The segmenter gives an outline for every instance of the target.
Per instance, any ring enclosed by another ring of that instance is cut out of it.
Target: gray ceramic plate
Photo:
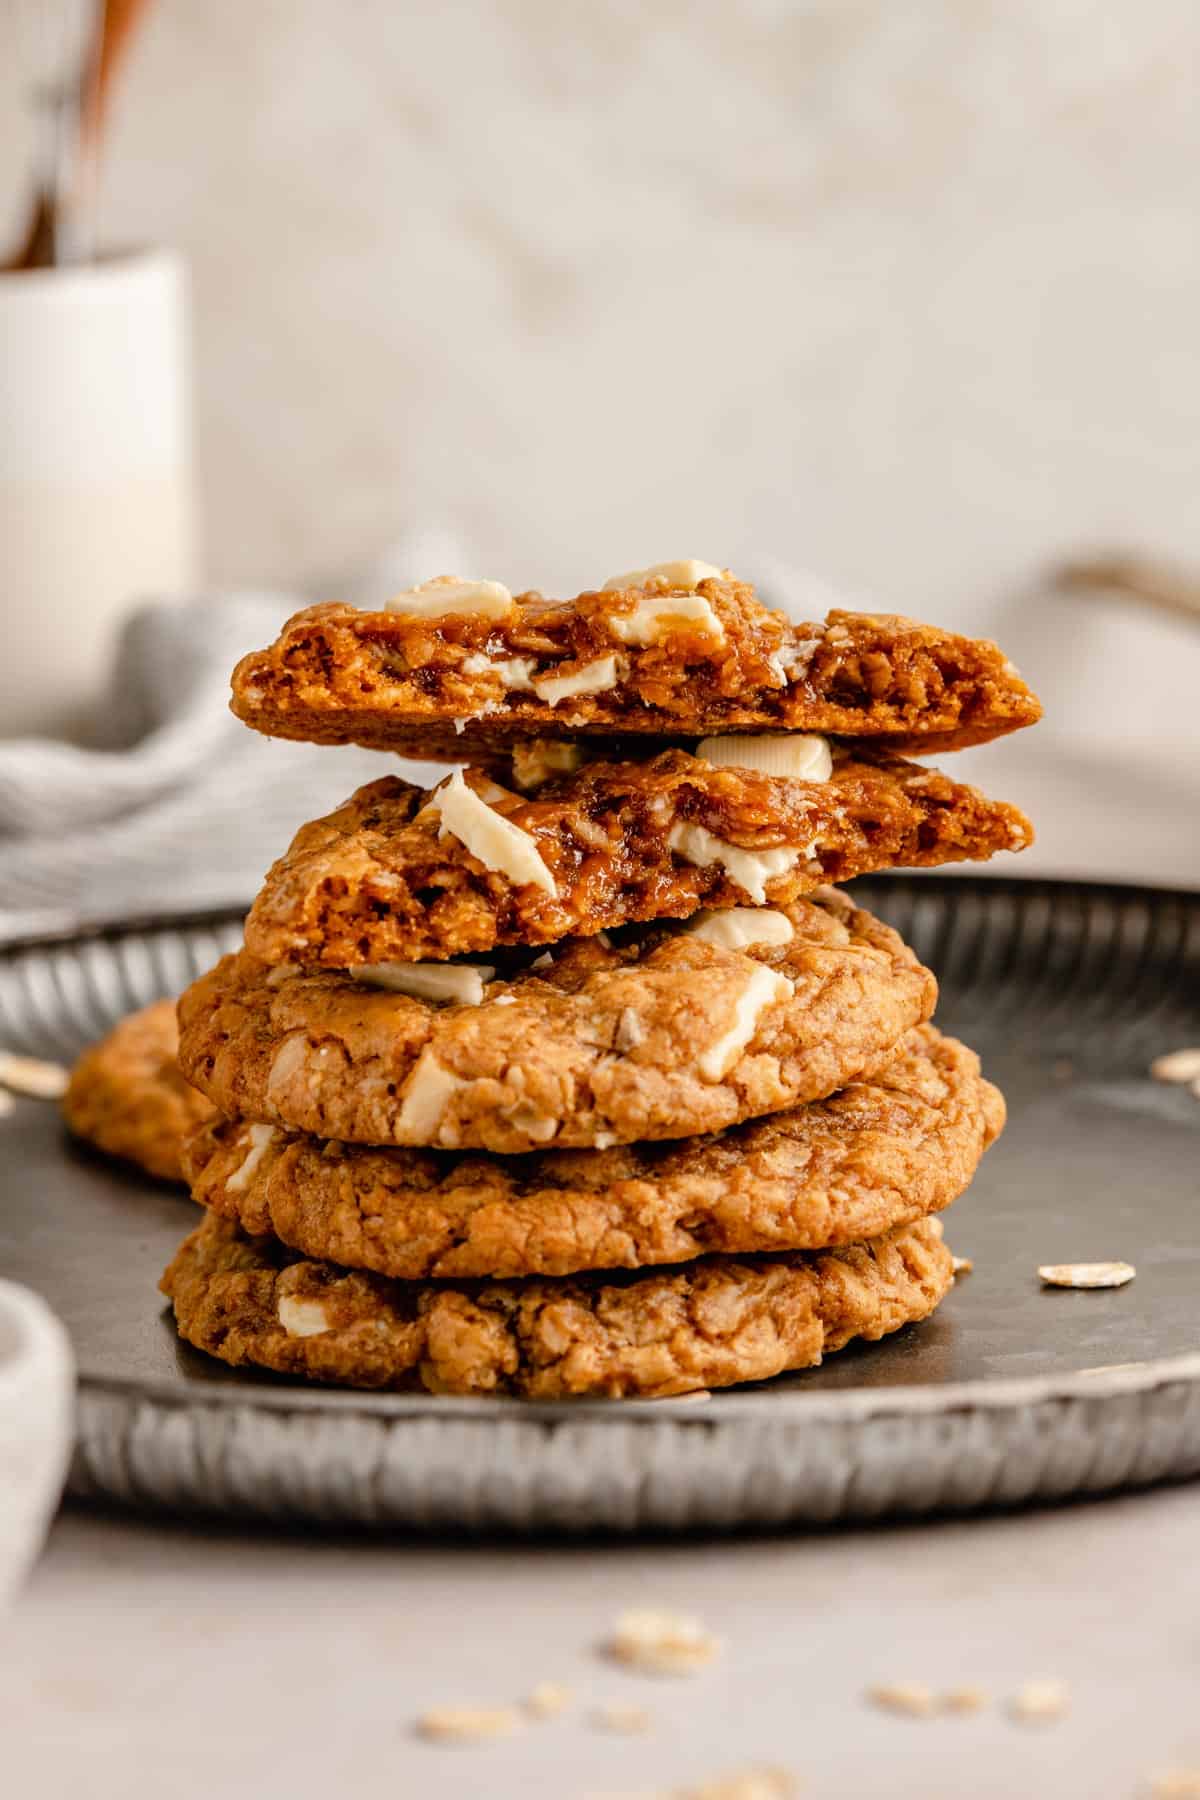
[[[153,1507],[308,1520],[529,1530],[760,1525],[932,1511],[1099,1491],[1200,1472],[1200,1099],[1146,1079],[1158,1052],[1200,1040],[1200,896],[1049,882],[895,877],[859,885],[862,898],[900,929],[942,978],[939,1024],[973,1043],[1010,1100],[1010,1127],[947,1222],[950,1244],[976,1262],[934,1319],[880,1344],[843,1352],[824,1369],[695,1402],[536,1405],[323,1391],[229,1370],[179,1346],[154,1284],[193,1216],[189,1200],[67,1146],[52,1107],[24,1100],[1,1126],[0,1271],[41,1289],[71,1329],[82,1377],[73,1491]],[[124,1011],[180,987],[238,938],[236,920],[178,918],[16,946],[0,957],[0,1044],[65,1059]],[[1137,1264],[1137,1281],[1118,1292],[1043,1292],[1038,1263],[1120,1258]]]

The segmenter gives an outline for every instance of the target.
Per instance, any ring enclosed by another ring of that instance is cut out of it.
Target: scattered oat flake
[[[635,1396],[623,1402],[624,1405],[641,1405],[655,1407],[665,1405],[678,1405],[709,1401],[714,1397],[709,1389],[694,1389],[682,1392],[658,1395]]]
[[[617,1619],[609,1644],[610,1653],[620,1662],[647,1673],[671,1675],[693,1673],[713,1662],[721,1649],[721,1643],[696,1617],[647,1609],[634,1609],[624,1613]]]
[[[1151,1800],[1200,1800],[1200,1768],[1167,1770],[1152,1778],[1148,1790]]]
[[[946,1712],[963,1715],[976,1713],[987,1706],[989,1697],[983,1689],[973,1686],[964,1686],[949,1690],[941,1697],[941,1709]]]
[[[0,1051],[0,1085],[26,1097],[51,1100],[61,1098],[66,1091],[69,1080],[69,1071],[61,1065],[35,1058]]]
[[[1127,1262],[1111,1261],[1106,1262],[1039,1265],[1038,1275],[1045,1285],[1063,1288],[1090,1289],[1117,1288],[1125,1285],[1135,1278],[1136,1268]]]
[[[1200,1047],[1192,1048],[1182,1048],[1159,1057],[1151,1064],[1150,1073],[1154,1078],[1163,1082],[1185,1084],[1200,1079]]]
[[[1043,1679],[1026,1682],[1018,1691],[1011,1703],[1011,1715],[1020,1722],[1035,1723],[1056,1721],[1065,1715],[1069,1707],[1069,1694],[1065,1683],[1055,1679]]]
[[[661,1796],[659,1800],[788,1800],[798,1792],[798,1784],[794,1776],[782,1769],[763,1768],[749,1770],[676,1790]]]
[[[610,1704],[596,1708],[591,1715],[592,1722],[599,1729],[616,1734],[632,1735],[643,1734],[650,1730],[653,1722],[651,1715],[646,1709],[632,1705]]]
[[[548,1681],[539,1683],[534,1687],[524,1703],[526,1712],[535,1718],[544,1719],[558,1716],[572,1704],[574,1699],[573,1690],[563,1684]]]
[[[915,1717],[927,1717],[933,1714],[936,1704],[934,1693],[928,1686],[913,1681],[877,1685],[868,1690],[867,1697],[872,1704],[886,1710]]]
[[[419,1717],[416,1723],[417,1734],[432,1741],[446,1743],[473,1744],[511,1735],[520,1728],[521,1718],[516,1709],[511,1707],[442,1707],[432,1709]]]
[[[973,1258],[952,1255],[952,1270],[954,1277],[970,1274],[974,1268]]]

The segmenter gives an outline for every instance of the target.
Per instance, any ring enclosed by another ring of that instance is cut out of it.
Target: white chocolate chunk
[[[517,657],[495,660],[482,653],[474,653],[465,658],[461,666],[462,673],[471,676],[490,673],[496,675],[506,690],[529,689],[532,685],[531,677],[537,665],[535,659]]]
[[[538,1143],[547,1143],[556,1136],[561,1122],[551,1115],[546,1114],[528,1100],[522,1100],[504,1112],[503,1116],[512,1127]]]
[[[560,676],[546,676],[532,682],[532,688],[539,699],[552,707],[561,701],[583,695],[605,691],[614,687],[618,680],[618,659],[615,653],[593,661],[571,674]]]
[[[516,885],[535,885],[552,896],[557,895],[557,886],[534,841],[528,834],[488,806],[464,781],[461,771],[456,770],[447,783],[437,791],[434,802],[440,814],[443,830],[458,839],[468,851],[488,868],[504,876]]]
[[[640,1017],[632,1007],[624,1007],[619,1015],[614,1035],[614,1047],[617,1051],[625,1053],[639,1046],[645,1039],[647,1035],[646,1029]]]
[[[783,733],[758,735],[752,734],[709,737],[700,741],[695,752],[697,758],[719,767],[735,767],[762,772],[767,775],[818,782],[829,781],[833,771],[832,753],[827,739],[819,735]]]
[[[700,941],[739,951],[751,945],[779,945],[791,942],[794,936],[794,925],[784,913],[767,908],[733,908],[722,911],[701,910],[685,927],[686,934]]]
[[[309,1058],[310,1047],[306,1034],[302,1031],[297,1031],[284,1039],[272,1061],[267,1084],[267,1098],[273,1103],[278,1092],[286,1088],[305,1065]]]
[[[512,754],[513,775],[518,787],[525,791],[532,791],[556,775],[573,773],[583,764],[585,753],[580,745],[548,739],[537,739],[530,742],[515,745]]]
[[[722,1080],[756,1032],[760,1017],[769,1007],[790,997],[794,992],[793,984],[787,977],[761,963],[754,969],[736,1002],[732,1024],[699,1056],[697,1065],[701,1074],[709,1081]]]
[[[330,1328],[324,1308],[318,1301],[285,1295],[280,1297],[277,1307],[277,1317],[291,1337],[309,1337],[323,1333]]]
[[[454,576],[440,576],[398,594],[384,604],[383,610],[415,618],[436,618],[452,614],[469,614],[498,618],[508,616],[514,609],[515,603],[509,589],[496,581],[472,580]]]
[[[639,601],[629,614],[608,618],[609,628],[622,642],[637,646],[650,645],[678,630],[682,626],[712,638],[716,643],[724,642],[724,627],[708,600],[698,594],[671,594],[651,596]]]
[[[229,1192],[241,1192],[245,1190],[252,1176],[274,1139],[276,1130],[268,1124],[256,1123],[250,1125],[244,1139],[248,1144],[248,1152],[235,1174],[228,1179],[225,1185]]]
[[[816,652],[821,646],[822,640],[817,638],[794,641],[781,647],[768,658],[769,667],[782,686],[797,680],[807,673]]]
[[[426,823],[440,819],[441,801],[455,780],[461,778],[460,771],[455,771],[452,775],[445,778],[429,791],[425,803],[414,816],[413,823]],[[490,807],[506,801],[519,802],[519,797],[481,773],[475,772],[475,786],[470,790]],[[443,821],[441,835],[454,835],[447,832]]]
[[[407,1083],[397,1124],[397,1136],[400,1141],[415,1144],[429,1144],[437,1141],[442,1120],[449,1102],[460,1089],[468,1084],[448,1070],[438,1061],[431,1047],[427,1046],[422,1052]]]
[[[495,979],[495,966],[470,964],[385,962],[358,966],[349,971],[352,978],[366,985],[430,1001],[443,1001],[473,1007],[482,1004],[485,984]]]
[[[690,558],[664,562],[641,570],[633,571],[605,580],[602,591],[607,592],[646,587],[652,583],[664,583],[677,590],[694,590],[705,579],[721,579],[724,573],[720,568],[698,559]]]
[[[804,849],[783,847],[761,851],[749,851],[733,845],[693,823],[678,822],[672,827],[668,837],[668,845],[686,860],[702,868],[716,863],[723,867],[731,880],[757,904],[766,903],[766,882],[790,871],[802,857],[810,853],[810,846]]]

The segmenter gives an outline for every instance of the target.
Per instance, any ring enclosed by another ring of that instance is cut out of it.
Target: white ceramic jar
[[[195,527],[191,457],[189,318],[186,268],[178,255],[150,250],[71,268],[0,275],[0,686],[0,739],[47,731],[85,738],[96,735],[96,710],[119,620],[140,599],[180,592],[194,581]]]
[[[37,1555],[59,1498],[72,1442],[74,1378],[73,1357],[65,1330],[44,1302],[29,1289],[0,1280],[0,1608],[11,1597]]]

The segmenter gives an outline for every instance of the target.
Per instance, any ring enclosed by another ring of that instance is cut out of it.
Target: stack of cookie
[[[264,733],[466,763],[429,791],[389,774],[302,831],[268,876],[246,923],[245,947],[199,980],[180,1002],[182,1070],[220,1114],[197,1127],[184,1158],[194,1195],[208,1210],[162,1279],[184,1338],[223,1359],[351,1385],[538,1397],[666,1395],[772,1376],[930,1314],[953,1280],[937,1214],[965,1188],[1003,1121],[1003,1103],[971,1052],[931,1026],[937,984],[895,933],[829,885],[867,871],[981,858],[1031,841],[1021,814],[901,754],[977,743],[1036,720],[1038,703],[996,648],[897,618],[833,612],[823,624],[793,625],[727,572],[691,561],[636,572],[567,603],[511,594],[500,583],[439,577],[372,613],[334,604],[305,610],[234,673],[234,712]]]

